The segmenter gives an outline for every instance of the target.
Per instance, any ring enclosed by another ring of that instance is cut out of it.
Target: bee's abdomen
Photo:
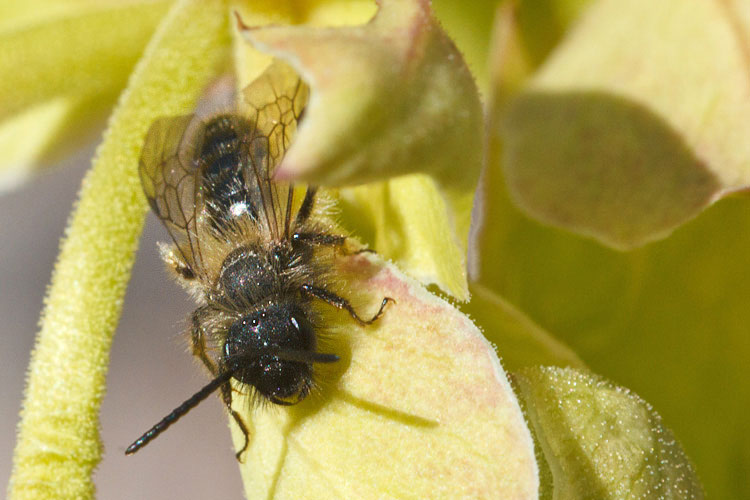
[[[243,143],[241,138],[250,136],[247,131],[251,126],[247,121],[236,116],[220,115],[206,124],[204,136],[199,147],[198,154],[203,172],[202,177],[203,195],[212,226],[218,230],[224,230],[234,217],[247,214],[256,220],[260,199],[259,192],[254,178],[246,179],[249,157],[248,145]]]

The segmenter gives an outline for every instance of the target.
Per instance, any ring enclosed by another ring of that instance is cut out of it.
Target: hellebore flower
[[[703,493],[689,460],[655,410],[642,399],[590,372],[590,368],[645,393],[689,445],[713,492],[736,493],[726,473],[712,471],[707,455],[737,433],[736,425],[718,431],[717,442],[699,438],[699,419],[680,421],[681,413],[727,410],[727,424],[740,420],[747,397],[728,402],[712,391],[708,367],[686,374],[704,349],[716,354],[734,338],[725,376],[743,380],[741,330],[749,318],[740,298],[750,285],[722,268],[729,257],[736,272],[750,241],[717,227],[747,223],[745,200],[723,201],[688,223],[721,196],[747,188],[745,53],[739,43],[747,33],[738,5],[690,0],[690,9],[675,0],[656,7],[639,0],[624,6],[610,0],[471,4],[417,0],[274,2],[179,0],[172,2],[79,2],[40,10],[38,2],[12,3],[0,28],[0,186],[9,188],[87,139],[118,99],[67,229],[49,291],[30,368],[10,490],[11,498],[91,498],[95,493],[91,475],[102,455],[97,423],[111,343],[147,208],[136,169],[146,130],[157,117],[189,113],[215,78],[232,71],[240,88],[252,83],[274,59],[288,63],[309,86],[310,98],[293,143],[275,175],[323,186],[339,202],[341,224],[379,253],[341,258],[341,273],[368,297],[393,297],[397,304],[376,324],[361,329],[334,315],[342,351],[319,396],[287,409],[250,411],[251,441],[241,471],[248,498],[701,498]],[[706,242],[715,240],[734,249],[726,255]],[[230,418],[235,446],[245,440]],[[238,412],[253,406],[237,398]],[[710,19],[705,31],[689,28]],[[719,300],[732,289],[729,305]],[[697,66],[684,67],[693,53]]]

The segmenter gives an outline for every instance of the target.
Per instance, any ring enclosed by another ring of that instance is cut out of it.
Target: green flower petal
[[[277,173],[280,178],[299,177],[312,182],[329,185],[347,185],[378,181],[394,176],[422,172],[429,174],[433,180],[408,183],[409,198],[392,198],[398,214],[425,214],[425,219],[439,223],[442,227],[414,226],[411,233],[385,219],[385,227],[378,220],[364,221],[391,237],[418,242],[407,247],[405,257],[375,246],[376,250],[404,264],[412,274],[439,286],[460,299],[467,299],[468,293],[463,271],[471,203],[481,161],[482,112],[475,84],[458,51],[439,27],[427,4],[415,1],[400,2],[384,1],[375,17],[367,25],[327,29],[293,26],[277,26],[244,30],[245,37],[259,49],[286,60],[295,67],[311,88],[310,100],[296,139]],[[403,184],[378,188],[403,194]],[[364,198],[362,194],[354,193],[351,199]],[[363,213],[378,210],[365,207]],[[453,270],[447,276],[441,269]]]
[[[99,10],[103,10],[137,4],[156,3],[162,0],[67,0],[63,2],[56,0],[10,0],[0,4],[0,32],[21,30],[36,25],[58,19],[66,19]]]
[[[465,242],[457,240],[456,231],[467,235],[473,192],[458,197],[452,204],[448,202],[433,178],[423,174],[414,174],[386,181],[340,190],[341,218],[343,225],[381,254],[392,260],[424,284],[435,284],[461,301],[468,299],[465,265]],[[466,227],[453,229],[458,218],[462,219]],[[454,210],[458,213],[451,217]]]
[[[464,315],[376,256],[364,254],[338,260],[350,290],[366,290],[373,309],[384,295],[395,299],[378,321],[368,326],[356,325],[346,313],[337,313],[329,323],[335,329],[328,342],[337,344],[333,351],[345,354],[320,377],[322,388],[300,404],[286,408],[266,408],[244,414],[251,424],[250,445],[241,468],[246,490],[252,497],[273,499],[478,498],[534,498],[539,487],[533,445],[518,404],[494,352],[478,330]],[[231,424],[236,448],[243,447],[244,437],[235,424]],[[235,398],[234,409],[246,409],[254,406],[245,397]]]
[[[477,279],[530,316],[534,321],[572,347],[592,369],[635,390],[649,400],[669,422],[695,464],[710,498],[740,498],[747,493],[742,478],[750,474],[750,440],[745,436],[745,416],[750,410],[750,388],[744,381],[750,378],[750,344],[746,341],[750,310],[746,307],[750,289],[750,274],[746,258],[750,249],[750,206],[744,198],[724,199],[664,240],[624,254],[609,250],[594,242],[539,224],[520,213],[508,197],[501,166],[502,142],[493,134],[488,170],[483,188],[485,204],[484,225],[477,239],[478,254]],[[518,36],[515,44],[524,49],[525,38]],[[495,102],[502,109],[502,98]]]
[[[544,365],[552,365],[566,367],[585,368],[585,364],[572,350],[538,325],[511,304],[490,289],[478,283],[471,283],[470,288],[472,296],[471,302],[461,305],[461,310],[471,317],[482,330],[485,336],[495,347],[498,353],[503,356],[503,366],[508,370],[513,371],[526,367]]]
[[[30,10],[20,9],[6,14],[16,23],[0,29],[0,121],[0,149],[3,153],[0,163],[0,190],[20,181],[42,164],[51,164],[92,138],[95,132],[100,128],[159,21],[171,2],[160,1],[127,5],[68,5],[66,9],[52,8],[33,18],[27,15]]]
[[[744,382],[750,378],[750,343],[746,342],[750,313],[746,300],[750,295],[750,268],[747,264],[750,242],[750,203],[744,199],[728,199],[720,202],[664,240],[625,254],[606,249],[596,243],[539,225],[520,214],[499,191],[495,207],[502,216],[491,237],[482,239],[482,250],[503,266],[485,265],[481,267],[480,282],[498,292],[571,347],[595,371],[634,390],[649,400],[661,413],[679,437],[694,462],[710,498],[743,498],[747,485],[740,479],[750,475],[750,441],[746,432],[746,416],[750,410],[750,386]]]
[[[3,75],[0,85],[0,118],[5,118],[34,104],[62,96],[86,96],[122,87],[159,20],[163,17],[169,2],[150,3],[116,8],[88,10],[60,19],[55,19],[18,30],[0,32],[0,71]]]
[[[493,15],[497,4],[497,0],[476,0],[469,2],[458,0],[436,0],[431,2],[436,16],[445,30],[461,52],[467,64],[475,78],[482,93],[486,95],[489,84],[488,69],[488,43],[492,28]]]
[[[648,499],[703,499],[703,493],[691,464],[670,430],[665,427],[660,417],[650,405],[637,396],[602,379],[572,369],[554,368],[526,369],[512,377],[525,404],[525,408],[552,474],[553,484],[544,486],[543,496],[558,499],[600,499],[617,498]]]
[[[95,139],[100,133],[116,99],[115,95],[101,94],[87,98],[64,98],[54,99],[33,107],[0,124],[0,149],[3,153],[0,163],[0,192],[11,189],[29,179],[43,167],[56,164],[85,144]],[[80,127],[71,127],[70,123],[80,123]]]
[[[506,111],[501,131],[505,149],[503,159],[508,185],[517,203],[539,220],[589,236],[617,249],[632,248],[665,236],[725,194],[750,186],[750,142],[750,84],[748,72],[746,5],[737,3],[672,0],[657,3],[644,0],[626,2],[603,0],[595,4]]]
[[[491,49],[497,45],[488,42],[491,37],[506,36],[509,32],[506,25],[500,30],[493,26],[493,18],[497,22],[496,10],[512,11],[518,28],[516,35],[520,38],[520,47],[524,57],[533,68],[541,63],[563,34],[565,29],[578,15],[580,10],[593,0],[536,0],[532,1],[514,0],[475,0],[468,2],[461,0],[433,0],[432,5],[436,15],[448,34],[458,47],[477,81],[479,87],[484,95],[489,95],[490,82],[498,81],[491,73],[497,70],[496,64],[486,65],[493,55]]]
[[[488,94],[488,128],[491,133],[497,133],[499,118],[503,116],[507,102],[527,80],[535,69],[545,60],[558,43],[569,26],[592,0],[550,0],[528,1],[507,0],[500,2],[494,14],[494,21],[486,59],[489,63],[490,81],[490,90]]]
[[[32,358],[10,488],[11,499],[66,498],[93,498],[91,474],[100,457],[101,448],[98,432],[98,409],[103,393],[111,339],[119,314],[146,208],[137,173],[138,158],[147,128],[157,116],[185,113],[193,106],[204,86],[227,65],[229,53],[228,8],[223,2],[179,1],[164,21],[131,78],[130,84],[112,118],[91,170],[84,182],[76,209],[66,233],[47,298],[40,331]]]

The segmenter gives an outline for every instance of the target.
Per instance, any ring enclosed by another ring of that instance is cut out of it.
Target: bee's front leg
[[[227,382],[221,386],[222,399],[228,410],[240,429],[244,436],[245,440],[243,447],[235,454],[237,460],[242,464],[242,454],[247,450],[249,443],[249,432],[246,425],[239,414],[234,410],[232,408],[232,390],[230,382]]]
[[[292,235],[292,240],[298,242],[302,242],[312,245],[340,247],[344,245],[347,239],[346,236],[333,234],[308,232],[299,232]]]
[[[301,286],[301,291],[305,294],[321,300],[333,306],[347,311],[355,320],[364,325],[369,325],[376,321],[382,314],[388,302],[395,302],[394,298],[386,297],[383,298],[380,308],[374,316],[367,320],[362,318],[358,315],[349,301],[325,289],[306,284]]]
[[[215,376],[217,372],[216,364],[211,360],[207,354],[205,337],[202,326],[202,318],[208,311],[208,306],[203,306],[194,311],[191,317],[191,342],[192,354],[200,359],[207,368],[211,374]]]

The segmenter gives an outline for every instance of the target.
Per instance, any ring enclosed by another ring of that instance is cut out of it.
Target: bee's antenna
[[[172,424],[196,406],[222,385],[228,381],[233,375],[235,370],[233,369],[221,373],[201,389],[175,409],[135,441],[126,449],[125,454],[130,455],[134,453],[154,439],[168,428]]]
[[[285,221],[284,234],[286,238],[291,238],[290,230],[291,214],[294,192],[294,187],[293,183],[289,183],[287,201],[285,217]]]
[[[277,357],[282,360],[296,362],[311,364],[314,363],[332,363],[336,362],[341,358],[334,354],[295,350],[281,350],[273,354]]]

